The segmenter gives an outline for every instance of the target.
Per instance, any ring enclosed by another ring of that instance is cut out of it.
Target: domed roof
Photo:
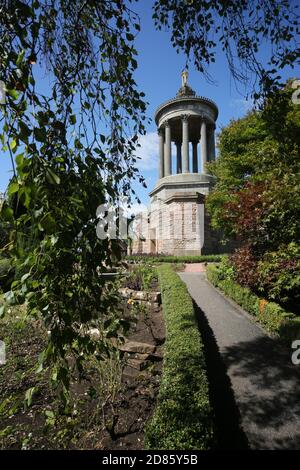
[[[194,90],[190,87],[187,81],[188,79],[188,72],[183,70],[182,75],[182,85],[179,89],[175,97],[163,103],[156,109],[154,117],[157,125],[161,117],[164,114],[178,103],[185,103],[184,107],[188,106],[188,103],[198,103],[201,107],[201,103],[207,106],[213,110],[214,118],[216,120],[218,116],[218,108],[216,104],[211,100],[202,96],[198,96]]]

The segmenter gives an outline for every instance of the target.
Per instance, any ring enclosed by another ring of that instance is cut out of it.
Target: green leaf
[[[22,50],[18,55],[16,62],[17,67],[21,67],[20,66],[24,59],[25,51],[26,50]]]
[[[31,188],[28,184],[27,186],[24,186],[20,187],[19,193],[20,199],[26,208],[28,209],[30,205],[31,199]]]
[[[19,94],[16,90],[12,89],[6,89],[6,93],[14,99],[16,100],[17,98],[18,100]]]
[[[74,143],[76,149],[80,150],[84,147],[83,146],[79,139],[77,138],[75,138]]]
[[[86,109],[90,109],[91,107],[90,103],[87,101],[86,100],[83,104],[83,108]]]
[[[21,278],[21,283],[25,282],[27,278],[28,279],[29,278],[31,274],[30,273],[29,271],[28,273],[24,274]]]
[[[55,382],[57,381],[58,371],[57,367],[55,366],[53,369],[51,377],[51,380]]]
[[[46,410],[45,413],[46,419],[47,417],[46,422],[48,426],[54,426],[55,424],[55,417],[54,412],[50,410]]]
[[[13,209],[6,204],[4,203],[1,210],[1,216],[2,216],[4,220],[9,221],[13,220],[13,214],[14,216]]]
[[[17,147],[17,141],[14,139],[13,139],[10,144],[10,147],[12,151]]]
[[[39,364],[36,370],[36,373],[41,373],[44,369],[44,364],[42,359],[40,362],[39,360]]]
[[[37,141],[42,143],[46,141],[47,139],[47,134],[45,128],[35,128],[34,131],[34,136]]]
[[[10,196],[15,193],[19,190],[19,184],[16,182],[11,182],[8,187],[8,190],[7,191],[9,196]]]
[[[20,154],[18,154],[15,158],[16,164],[18,169],[23,167],[24,158],[24,154],[22,153]]]
[[[56,223],[54,218],[48,213],[42,218],[40,224],[45,231],[50,234],[54,232],[56,227]]]
[[[4,317],[6,311],[6,307],[5,305],[1,305],[0,308],[0,318]]]
[[[71,115],[70,118],[70,123],[74,125],[75,123],[76,125],[76,115]]]
[[[19,135],[20,139],[24,142],[27,142],[28,138],[31,134],[31,131],[27,125],[27,124],[22,121],[20,121],[19,124],[20,133]]]
[[[60,180],[59,176],[54,173],[50,168],[47,168],[46,171],[46,177],[47,181],[51,184],[60,184]]]
[[[32,387],[30,388],[26,391],[25,398],[26,405],[29,407],[31,406],[34,393],[36,391],[35,388],[36,387]]]

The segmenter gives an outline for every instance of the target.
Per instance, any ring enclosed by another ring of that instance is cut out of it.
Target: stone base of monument
[[[203,254],[217,253],[222,251],[218,235],[211,228],[209,216],[206,211],[205,202],[206,197],[214,183],[213,177],[209,175],[195,174],[188,173],[169,176],[160,179],[154,189],[150,194],[151,199],[149,215],[140,218],[142,226],[136,233],[142,233],[143,236],[134,240],[132,246],[132,253],[161,254],[179,256],[191,256]],[[147,224],[144,223],[147,217]]]

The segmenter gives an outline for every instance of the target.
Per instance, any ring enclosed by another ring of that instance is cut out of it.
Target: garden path
[[[218,439],[220,448],[283,449],[300,449],[300,366],[292,365],[291,356],[293,350],[284,346],[275,339],[268,336],[260,326],[254,323],[250,316],[234,303],[226,298],[207,281],[205,273],[197,271],[178,273],[187,286],[194,303],[205,348],[211,399],[216,415]]]

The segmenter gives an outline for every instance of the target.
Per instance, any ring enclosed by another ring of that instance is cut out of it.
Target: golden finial
[[[184,86],[182,87],[187,86],[188,75],[188,71],[186,70],[184,70],[181,75],[182,79],[182,86]]]

